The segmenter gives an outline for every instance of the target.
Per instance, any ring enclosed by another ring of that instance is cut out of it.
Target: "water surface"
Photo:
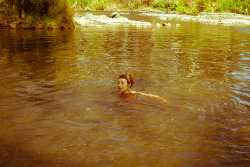
[[[218,25],[210,25],[192,22],[168,21],[173,25],[169,27],[157,27],[155,23],[163,23],[155,17],[143,16],[126,13],[123,15],[133,20],[144,20],[152,23],[151,27],[120,25],[86,26],[78,27],[73,31],[49,30],[0,30],[0,162],[0,166],[161,166],[247,166],[250,162],[250,131],[249,126],[250,94],[250,27],[237,27]],[[118,76],[128,71],[133,72],[135,81],[133,90],[154,94],[167,99],[167,103],[155,98],[140,96],[132,99],[120,97],[116,86]]]

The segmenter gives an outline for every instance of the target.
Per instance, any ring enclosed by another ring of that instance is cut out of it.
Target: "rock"
[[[171,23],[163,23],[162,26],[171,26]]]
[[[10,28],[14,28],[12,29],[16,28],[16,24],[15,23],[11,23],[10,26]]]
[[[157,23],[156,25],[157,27],[162,26],[162,24]]]
[[[81,25],[100,25],[100,24],[102,25],[109,24],[107,25],[114,24],[132,25],[137,26],[149,26],[153,25],[149,22],[141,21],[136,21],[130,20],[127,18],[122,16],[118,18],[107,17],[106,15],[99,15],[88,14],[78,17],[74,17],[74,20],[78,22]]]
[[[113,12],[110,16],[110,18],[119,18],[120,16],[121,15],[117,12]]]
[[[198,15],[194,15],[176,14],[171,14],[153,13],[143,13],[140,15],[151,16],[157,16],[159,19],[164,20],[175,20],[173,19],[184,21],[191,21],[204,23],[209,24],[215,24],[234,25],[250,25],[250,17],[249,15],[245,15],[230,13],[201,13]]]

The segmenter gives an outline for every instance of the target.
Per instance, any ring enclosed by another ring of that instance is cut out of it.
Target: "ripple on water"
[[[169,20],[172,26],[156,27],[158,26],[144,27],[127,26],[119,25],[113,26],[103,25],[102,27],[90,26],[77,27],[74,31],[0,31],[1,39],[0,56],[0,142],[1,165],[12,166],[16,163],[26,166],[41,165],[46,166],[151,166],[168,164],[168,166],[225,166],[229,165],[244,166],[249,160],[249,105],[249,36],[248,29]],[[134,81],[133,90],[157,95],[167,99],[167,104],[156,98],[144,96],[138,96],[134,98],[122,98],[116,87],[118,76],[128,71],[134,73]],[[151,20],[153,24],[160,23],[159,18],[148,16],[145,20]],[[132,20],[136,15],[127,16]],[[177,24],[181,24],[179,28],[173,27]],[[146,17],[140,15],[140,19]]]

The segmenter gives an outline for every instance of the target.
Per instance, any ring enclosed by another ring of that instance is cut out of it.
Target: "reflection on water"
[[[249,96],[250,49],[250,31],[248,27],[230,27],[171,21],[172,25],[179,23],[181,27],[156,27],[155,24],[160,21],[153,17],[137,16],[153,23],[153,27],[142,27],[115,25],[111,26],[80,27],[72,31],[43,30],[29,31],[8,30],[0,31],[0,113],[0,166],[71,166],[247,166],[250,160],[249,115],[250,105]],[[167,99],[168,104],[153,98],[140,96],[133,99],[120,98],[116,85],[118,76],[128,71],[134,73],[135,79],[134,90],[155,94]],[[131,19],[135,15],[125,15]]]

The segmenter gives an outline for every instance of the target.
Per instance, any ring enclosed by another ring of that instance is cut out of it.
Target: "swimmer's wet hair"
[[[119,78],[123,78],[127,80],[128,84],[130,84],[130,89],[134,83],[133,78],[133,74],[128,72],[124,75],[120,75]]]

